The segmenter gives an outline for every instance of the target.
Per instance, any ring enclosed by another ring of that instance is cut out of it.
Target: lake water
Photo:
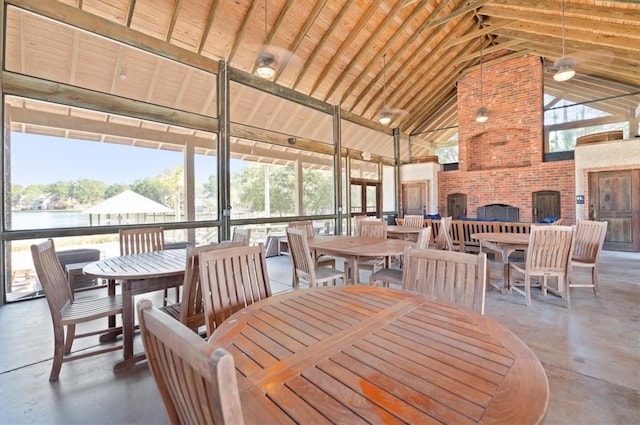
[[[84,227],[113,224],[115,225],[120,224],[111,220],[107,220],[104,215],[100,217],[100,221],[98,223],[98,216],[87,214],[77,211],[50,211],[36,210],[34,211],[16,211],[12,212],[12,222],[10,228],[12,230],[44,229],[49,228],[63,228]],[[165,222],[169,220],[173,220],[173,216],[157,216],[154,221],[153,215],[143,215],[133,214],[128,217],[123,219],[121,224],[156,223]]]

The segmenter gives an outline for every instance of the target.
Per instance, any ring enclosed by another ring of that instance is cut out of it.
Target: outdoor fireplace
[[[477,213],[477,218],[483,220],[487,220],[506,221],[515,222],[519,221],[519,208],[504,204],[488,204],[478,208]]]

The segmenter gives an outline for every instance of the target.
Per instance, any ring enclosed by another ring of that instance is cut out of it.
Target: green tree
[[[105,198],[105,193],[107,186],[105,182],[89,179],[81,179],[71,184],[71,189],[70,191],[71,197],[77,203],[85,205],[98,203]]]
[[[333,173],[328,171],[309,169],[303,169],[303,214],[306,215],[332,213],[334,209],[334,188]]]
[[[52,203],[56,208],[63,208],[67,206],[71,191],[71,182],[58,181],[47,185],[45,190],[47,195],[49,196]]]
[[[104,199],[107,199],[112,197],[130,188],[130,186],[126,184],[110,184],[105,190],[104,195]]]
[[[137,180],[131,185],[131,190],[137,193],[162,204],[166,201],[164,200],[171,196],[166,189],[158,179],[145,178]]]

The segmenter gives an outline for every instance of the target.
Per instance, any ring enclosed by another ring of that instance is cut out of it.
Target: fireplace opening
[[[519,222],[519,208],[504,204],[488,204],[478,208],[477,213],[477,218],[481,220],[494,221],[500,221]]]

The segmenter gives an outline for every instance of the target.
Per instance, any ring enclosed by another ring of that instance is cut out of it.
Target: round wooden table
[[[135,330],[133,296],[140,294],[160,290],[182,284],[186,265],[186,249],[174,249],[114,257],[87,264],[82,270],[85,275],[108,279],[109,283],[109,292],[115,294],[115,280],[122,281],[123,313],[122,312],[123,352],[124,360],[115,366],[116,370],[127,368],[146,357],[142,354],[134,355],[133,348],[134,328]],[[110,325],[115,325],[115,320],[110,319]]]
[[[396,239],[385,239],[351,236],[320,236],[308,239],[309,248],[319,254],[325,254],[343,257],[350,265],[354,279],[359,279],[358,259],[362,257],[384,257],[389,258],[390,256],[403,255],[406,248],[415,246],[415,243],[408,241]]]
[[[480,252],[483,252],[483,248],[499,254],[501,257],[503,272],[503,286],[497,288],[504,293],[508,291],[509,256],[517,250],[524,250],[528,247],[530,234],[526,233],[490,232],[478,233],[471,234],[471,238],[478,240],[480,243]],[[489,278],[488,283],[492,284]]]
[[[537,424],[544,416],[550,396],[545,371],[534,353],[515,335],[496,321],[464,308],[415,293],[372,286],[355,285],[296,290],[266,299],[241,310],[224,322],[211,336],[208,343],[227,349],[234,357],[245,423],[364,423]]]

